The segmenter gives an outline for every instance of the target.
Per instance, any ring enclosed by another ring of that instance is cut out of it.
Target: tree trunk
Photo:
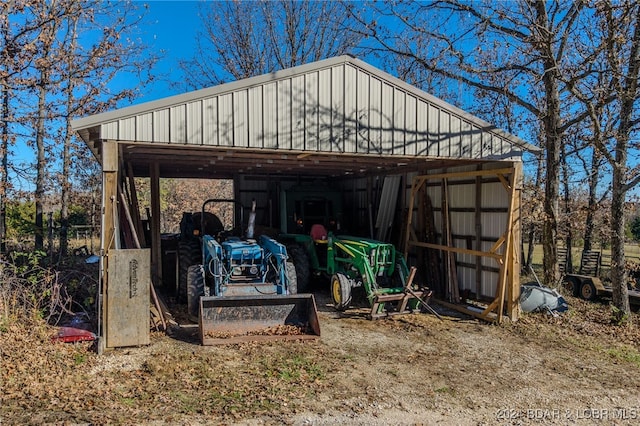
[[[588,210],[585,223],[584,242],[584,251],[592,250],[593,244],[593,238],[595,215],[597,207],[596,195],[597,193],[597,188],[599,181],[599,167],[600,163],[598,151],[594,149],[593,151],[591,165],[591,173],[589,177]]]
[[[44,247],[44,234],[43,217],[45,189],[45,171],[46,165],[44,140],[45,134],[45,120],[46,90],[45,86],[46,76],[42,70],[40,83],[38,87],[38,105],[36,121],[36,150],[37,154],[36,163],[36,177],[35,200],[35,250],[42,250]]]
[[[557,218],[559,195],[559,178],[560,148],[562,141],[560,113],[560,103],[558,89],[559,74],[553,50],[553,43],[555,35],[551,31],[546,9],[546,2],[539,0],[535,2],[538,39],[536,47],[543,59],[544,71],[542,79],[545,90],[545,116],[541,117],[545,129],[546,169],[544,209],[545,214],[542,239],[544,256],[543,263],[544,270],[543,279],[546,286],[555,287],[559,280],[559,272],[557,262],[557,244],[558,229]]]
[[[626,271],[624,263],[625,258],[624,235],[625,228],[624,209],[626,191],[624,189],[625,173],[617,167],[613,169],[612,192],[611,217],[612,222],[611,227],[612,232],[611,241],[611,252],[612,260],[611,269],[612,291],[612,302],[616,309],[614,313],[614,317],[617,322],[622,322],[627,318],[630,313],[630,308],[628,295]],[[626,153],[618,149],[616,157],[620,160],[620,157],[625,157],[623,161],[625,161],[618,164],[626,164]]]
[[[566,232],[565,239],[565,246],[567,250],[567,256],[566,273],[573,273],[572,250],[572,228],[570,215],[571,215],[569,179],[569,173],[566,158],[566,153],[565,144],[562,144],[562,168],[564,196],[564,207]]]
[[[0,255],[5,254],[6,252],[6,203],[8,187],[8,164],[9,128],[9,91],[6,82],[4,82],[2,90],[2,112],[0,115],[2,126],[2,130],[1,134],[2,140],[1,144],[2,160],[2,174],[0,182]]]

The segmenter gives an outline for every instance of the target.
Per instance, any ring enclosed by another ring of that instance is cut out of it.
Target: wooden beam
[[[151,200],[151,262],[152,280],[155,285],[162,285],[161,249],[160,226],[160,188],[159,163],[154,163],[150,165],[150,178]]]
[[[102,178],[103,182],[102,195],[101,247],[100,287],[98,296],[101,300],[101,308],[98,313],[98,333],[99,337],[98,346],[98,352],[101,353],[106,348],[108,323],[109,319],[107,314],[108,310],[109,277],[108,272],[109,253],[112,249],[116,249],[118,245],[118,212],[117,208],[118,186],[118,144],[114,142],[104,142],[102,145],[103,161],[102,168]]]
[[[488,257],[493,258],[497,260],[502,259],[503,255],[495,253],[480,251],[469,249],[448,246],[436,244],[420,242],[413,240],[408,242],[408,245],[412,246],[435,249],[440,250],[447,252],[452,252],[462,254],[467,254],[471,255]],[[415,236],[415,232],[413,235]]]
[[[512,249],[509,261],[510,265],[510,271],[507,298],[508,303],[507,308],[507,313],[511,321],[517,321],[520,314],[520,292],[521,248],[520,241],[522,237],[521,232],[521,205],[522,181],[523,177],[522,168],[522,163],[516,162],[514,165],[514,174],[513,183],[514,187],[513,198],[513,205],[511,213],[512,241],[511,245]]]

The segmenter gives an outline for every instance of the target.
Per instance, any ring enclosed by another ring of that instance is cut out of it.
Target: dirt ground
[[[51,328],[12,323],[0,329],[1,367],[1,388],[0,425],[27,424],[176,424],[193,425],[218,424],[260,425],[268,424],[307,425],[398,425],[636,424],[640,418],[640,323],[636,314],[632,326],[610,326],[610,308],[604,303],[588,303],[569,297],[570,311],[558,318],[540,314],[525,315],[518,323],[497,326],[457,314],[432,304],[445,318],[441,321],[431,314],[416,314],[374,321],[366,320],[366,309],[354,309],[341,314],[329,307],[327,294],[316,295],[322,334],[320,340],[241,344],[203,347],[193,340],[189,326],[170,334],[153,332],[151,346],[117,349],[98,356],[85,344],[50,343]]]

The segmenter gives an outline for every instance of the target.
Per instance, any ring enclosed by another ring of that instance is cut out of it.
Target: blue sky
[[[162,52],[155,70],[157,74],[162,74],[169,80],[159,80],[153,83],[135,103],[150,101],[180,93],[182,89],[172,87],[170,83],[179,81],[181,74],[178,64],[179,59],[190,59],[192,55],[197,32],[201,24],[198,14],[202,1],[172,1],[157,0],[151,1],[137,2],[148,5],[145,22],[149,23],[140,28],[143,41],[156,52]]]
[[[164,76],[146,88],[142,96],[136,100],[134,104],[160,99],[165,97],[182,93],[184,89],[172,86],[171,83],[179,82],[181,78],[181,72],[177,62],[181,59],[188,59],[192,57],[198,30],[201,25],[198,13],[203,1],[156,0],[152,1],[139,1],[139,6],[146,4],[148,8],[144,19],[145,24],[140,26],[141,38],[160,58],[154,70],[156,74]]]

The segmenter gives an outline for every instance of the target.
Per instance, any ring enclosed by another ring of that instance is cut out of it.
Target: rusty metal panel
[[[117,347],[145,345],[149,343],[150,311],[150,249],[132,249],[130,250],[110,250],[108,256],[108,281],[106,291],[106,316],[105,321],[106,347]]]

